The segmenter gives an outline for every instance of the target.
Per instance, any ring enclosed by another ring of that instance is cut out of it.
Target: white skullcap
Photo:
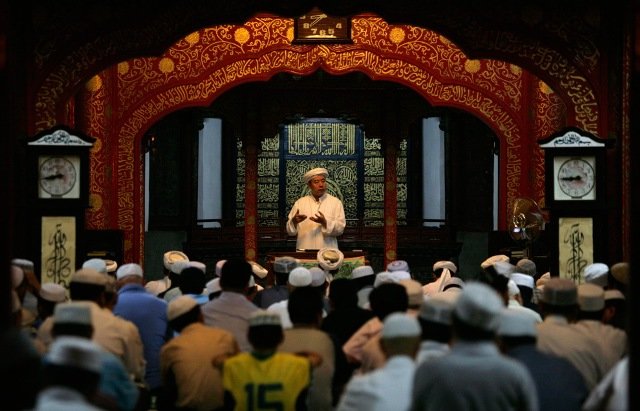
[[[522,337],[526,336],[531,337],[536,337],[537,335],[536,321],[534,317],[524,312],[516,310],[504,309],[500,316],[497,334],[504,337]]]
[[[408,305],[413,307],[421,305],[424,301],[424,297],[422,289],[422,285],[417,281],[409,278],[410,279],[403,279],[398,282],[405,287],[408,297]]]
[[[488,331],[495,331],[498,325],[499,316],[504,308],[504,303],[495,291],[483,283],[477,282],[471,282],[466,284],[465,288],[461,292],[454,309],[454,313],[458,319],[469,325]]]
[[[613,277],[618,281],[623,284],[627,285],[629,284],[630,270],[629,264],[626,262],[620,262],[611,266],[610,271]]]
[[[559,306],[565,306],[577,304],[577,287],[573,281],[565,278],[554,277],[551,278],[545,283],[542,295],[540,299],[543,303]]]
[[[442,291],[444,292],[447,291],[451,291],[460,290],[464,288],[465,284],[464,280],[458,277],[452,277],[443,283]]]
[[[324,248],[319,250],[317,254],[317,261],[321,268],[327,271],[332,271],[338,269],[342,265],[344,257],[343,253],[339,249],[335,248]]]
[[[279,314],[261,309],[255,311],[250,315],[249,320],[249,327],[266,326],[282,326],[282,322]]]
[[[223,266],[226,262],[228,260],[225,259],[217,261],[215,268],[215,275],[219,277],[221,276],[221,271]]]
[[[118,265],[116,261],[108,259],[106,259],[104,260],[106,265],[107,273],[111,273],[116,271],[118,267]]]
[[[148,281],[145,285],[145,289],[150,293],[156,296],[163,292],[167,290],[171,283],[171,279],[166,278],[161,280]]]
[[[586,283],[578,286],[577,292],[578,300],[578,304],[581,311],[586,311],[588,312],[604,310],[605,304],[604,289],[600,286],[594,284]]]
[[[593,263],[585,267],[583,273],[585,282],[598,285],[602,287],[607,286],[608,282],[608,275],[609,269],[607,265],[603,263]]]
[[[361,278],[364,277],[374,275],[375,273],[372,267],[368,265],[364,265],[356,267],[352,270],[351,277],[353,279]]]
[[[515,273],[515,269],[516,267],[512,264],[506,261],[496,261],[493,265],[494,268],[497,274],[501,275],[507,278],[510,278],[513,273]]]
[[[457,268],[455,264],[450,261],[445,260],[441,261],[437,261],[433,266],[432,270],[435,271],[439,269],[446,269],[453,273],[457,273]]]
[[[57,304],[54,309],[53,320],[54,324],[69,324],[92,325],[91,307],[91,303],[86,301],[76,301],[72,302]]]
[[[276,257],[273,264],[274,272],[279,273],[287,274],[291,272],[295,268],[299,266],[299,261],[293,257],[287,256],[281,257]]]
[[[302,180],[306,185],[312,178],[318,175],[323,175],[326,179],[328,176],[328,171],[324,168],[315,168],[311,170],[310,170],[303,175]]]
[[[24,278],[24,270],[20,267],[16,265],[12,265],[11,268],[11,276],[12,288],[14,289],[18,287],[23,282]]]
[[[167,317],[169,321],[171,321],[182,315],[183,315],[190,311],[195,307],[198,306],[198,302],[192,297],[188,295],[180,295],[170,301],[167,307]]]
[[[508,282],[508,294],[510,298],[520,294],[520,291],[516,283],[511,279]]]
[[[186,268],[190,267],[190,261],[188,260],[178,260],[180,261],[175,261],[170,267],[170,271],[175,274],[179,274]]]
[[[626,300],[624,294],[620,291],[616,289],[612,289],[608,290],[605,290],[604,296],[605,300],[605,301],[614,300]]]
[[[451,325],[451,316],[460,293],[443,292],[439,292],[425,298],[423,303],[420,308],[419,317],[423,320],[446,325]]]
[[[207,290],[210,294],[222,291],[220,284],[220,277],[216,277],[206,283],[206,288]]]
[[[100,258],[94,258],[87,260],[83,263],[82,268],[90,268],[95,270],[102,274],[107,274],[107,268],[105,260],[104,260]]]
[[[46,363],[70,367],[79,368],[99,374],[102,368],[102,356],[100,347],[90,340],[85,338],[69,336],[60,336],[53,341],[45,358]]]
[[[100,273],[94,269],[90,268],[82,268],[73,273],[71,277],[71,282],[79,283],[90,284],[101,286],[105,286],[107,282],[107,274]]]
[[[394,271],[390,272],[390,276],[394,279],[395,282],[399,282],[403,280],[411,279],[411,274],[407,271],[400,270],[398,271]]]
[[[128,276],[136,276],[142,278],[143,276],[143,270],[141,266],[135,263],[130,263],[122,265],[116,272],[116,277],[118,280]]]
[[[65,287],[56,283],[48,282],[41,285],[39,292],[39,296],[44,300],[57,303],[66,301],[66,291]]]
[[[318,287],[323,285],[326,281],[326,275],[325,271],[318,267],[315,266],[310,268],[309,269],[312,278],[311,285],[313,287]]]
[[[382,284],[387,283],[397,283],[398,281],[393,275],[392,277],[392,273],[388,271],[383,271],[378,273],[377,272],[374,282],[374,288],[377,287]]]
[[[22,309],[22,305],[20,301],[20,299],[16,291],[12,289],[11,292],[11,307],[12,313],[16,313]]]
[[[519,286],[521,286],[533,289],[534,287],[534,278],[528,274],[518,273],[517,272],[512,274],[510,278]]]
[[[254,261],[249,261],[252,267],[252,271],[257,277],[262,279],[266,277],[268,274],[268,270],[256,262]]]
[[[310,271],[305,267],[300,266],[295,268],[289,273],[288,280],[289,284],[295,287],[301,287],[310,286],[312,282],[312,275]]]
[[[394,260],[387,265],[386,270],[390,272],[399,271],[401,271],[410,272],[408,263],[404,260]]]
[[[536,275],[536,269],[537,271],[536,265],[533,261],[525,258],[524,258],[520,260],[519,260],[516,265],[516,272],[529,275],[533,277],[534,276]]]
[[[419,323],[415,317],[399,312],[388,314],[383,323],[383,327],[381,336],[383,339],[403,337],[417,337],[421,335],[421,328]]]
[[[34,271],[34,262],[30,260],[21,258],[15,258],[11,260],[11,264],[19,267],[23,269],[24,270],[30,271]]]
[[[481,263],[481,268],[485,269],[490,267],[494,265],[497,261],[509,262],[509,257],[505,255],[501,254],[497,255],[495,255],[488,258]]]
[[[206,264],[202,263],[204,262],[196,261],[189,261],[188,263],[188,267],[192,267],[200,269],[202,272],[206,274]]]
[[[165,269],[170,271],[173,264],[178,261],[189,261],[187,255],[180,251],[175,250],[173,251],[164,252],[163,261]]]
[[[550,272],[547,272],[541,276],[536,282],[536,287],[543,287],[551,278]]]

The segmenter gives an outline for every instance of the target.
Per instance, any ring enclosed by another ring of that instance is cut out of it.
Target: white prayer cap
[[[198,302],[192,297],[188,295],[180,295],[170,301],[167,307],[167,317],[169,321],[171,321],[180,316],[185,314],[190,311],[195,307],[198,306]]]
[[[433,266],[433,271],[435,271],[438,269],[448,269],[450,272],[455,273],[457,272],[457,268],[455,264],[450,261],[444,260],[442,261],[437,261]]]
[[[319,250],[317,254],[317,260],[321,268],[327,271],[332,271],[338,269],[342,265],[344,257],[343,253],[339,249],[335,248],[324,248]]]
[[[593,263],[586,266],[583,273],[585,282],[598,285],[602,287],[607,286],[608,282],[608,275],[609,269],[607,265],[603,263]]]
[[[527,287],[533,289],[534,287],[534,278],[531,276],[527,274],[517,273],[517,272],[512,274],[510,278],[514,282],[519,286]]]
[[[440,292],[425,298],[419,312],[419,317],[423,320],[451,326],[451,316],[460,293]]]
[[[253,274],[255,274],[259,278],[263,279],[264,278],[268,275],[268,270],[256,262],[254,261],[249,261],[252,267]]]
[[[192,260],[188,262],[188,267],[192,267],[200,269],[202,272],[206,274],[206,264],[203,264],[205,263],[198,261],[194,261]]]
[[[92,325],[91,307],[91,303],[86,301],[75,301],[55,305],[53,319],[54,324],[69,324]]]
[[[299,261],[293,257],[289,256],[284,256],[282,257],[276,257],[273,264],[274,272],[286,274],[291,272],[295,268],[299,266]]]
[[[142,278],[143,276],[143,270],[141,266],[135,263],[130,263],[122,265],[116,272],[116,277],[118,280],[128,276],[136,276]]]
[[[179,274],[186,268],[190,267],[190,261],[188,260],[180,260],[172,263],[170,267],[170,271],[175,274]]]
[[[107,274],[100,273],[94,269],[90,268],[82,268],[73,273],[71,277],[71,283],[78,283],[91,284],[101,286],[105,286],[107,282]]]
[[[221,276],[221,271],[223,266],[226,262],[228,260],[225,259],[217,261],[215,268],[215,275],[219,277]]]
[[[67,336],[60,336],[53,341],[47,354],[45,360],[49,364],[79,368],[99,374],[101,371],[102,363],[101,350],[98,345],[86,338]]]
[[[509,262],[509,257],[505,255],[501,254],[497,255],[495,255],[488,258],[481,263],[481,268],[485,269],[494,265],[497,261]]]
[[[174,263],[178,261],[189,261],[187,255],[182,252],[177,250],[169,251],[164,253],[163,260],[164,266],[166,270],[172,271],[171,268]]]
[[[629,284],[630,270],[629,264],[626,262],[620,262],[611,266],[610,272],[615,279],[621,283],[627,285]]]
[[[107,268],[105,260],[104,260],[100,258],[92,258],[88,260],[87,260],[82,264],[82,268],[90,268],[95,270],[102,274],[107,274]]]
[[[408,263],[404,260],[394,260],[387,265],[387,271],[392,272],[397,271],[401,271],[410,272]]]
[[[559,306],[565,306],[577,304],[577,288],[574,282],[566,278],[552,277],[545,283],[542,295],[540,299],[543,303]]]
[[[403,280],[407,280],[412,278],[409,272],[400,270],[401,271],[396,271],[390,272],[390,276],[394,279],[395,282],[399,282]]]
[[[422,289],[422,285],[417,281],[409,278],[410,279],[403,279],[398,282],[405,287],[408,297],[408,305],[411,307],[419,306],[424,302],[424,297]]]
[[[303,175],[302,180],[305,184],[309,182],[314,177],[318,175],[321,175],[326,178],[328,177],[328,171],[324,168],[315,168],[311,170],[310,170]]]
[[[587,283],[585,283],[578,286],[577,294],[578,296],[578,303],[581,311],[585,311],[589,312],[602,310],[605,306],[604,289],[598,285]]]
[[[11,264],[19,267],[23,269],[24,270],[30,271],[34,271],[34,262],[30,260],[22,258],[15,258],[11,260]]]
[[[605,290],[604,296],[605,300],[605,301],[614,300],[626,300],[624,294],[620,291],[616,289],[612,289],[608,290]]]
[[[288,280],[289,284],[295,287],[301,287],[310,286],[312,282],[312,275],[310,271],[305,267],[300,266],[295,268],[289,273]]]
[[[383,339],[403,337],[417,337],[421,335],[421,328],[419,323],[415,317],[399,312],[389,314],[384,320],[382,332],[381,336]]]
[[[537,271],[536,264],[531,260],[524,258],[518,261],[516,265],[516,272],[529,275],[533,277],[534,276],[535,276]]]
[[[41,285],[39,292],[39,296],[44,300],[57,303],[66,301],[66,291],[65,287],[56,283],[48,282]]]
[[[107,273],[111,273],[116,271],[118,267],[118,265],[116,261],[108,259],[106,259],[104,260],[106,265]]]
[[[314,267],[309,268],[312,277],[311,286],[314,287],[318,287],[323,285],[326,281],[326,275],[325,271],[318,267],[314,266]]]
[[[551,278],[550,272],[547,272],[541,276],[536,282],[536,287],[543,287]]]
[[[20,267],[16,265],[12,265],[11,268],[11,276],[12,288],[14,289],[18,287],[23,282],[24,278],[24,270]]]
[[[497,333],[499,336],[510,337],[521,337],[525,336],[532,337],[536,337],[537,335],[536,321],[534,317],[518,310],[504,309],[500,315]]]
[[[353,269],[351,274],[351,278],[354,279],[360,278],[373,275],[375,274],[373,269],[371,266],[367,265],[363,265],[357,267]]]
[[[282,326],[281,318],[279,314],[261,309],[255,311],[250,315],[249,320],[249,327],[266,326]]]
[[[496,261],[493,265],[494,268],[497,274],[501,275],[507,278],[510,278],[513,273],[514,275],[516,267],[512,264],[507,261]]]
[[[483,283],[473,281],[466,284],[465,288],[461,292],[454,309],[455,316],[466,324],[489,331],[495,331],[497,327],[499,316],[504,308],[504,303],[495,291]]]
[[[517,285],[514,281],[510,279],[508,282],[508,294],[510,298],[520,294],[520,291]]]
[[[377,274],[373,284],[374,288],[377,287],[382,284],[387,283],[398,282],[398,281],[394,276],[393,277],[391,272],[387,271],[382,271]]]
[[[210,294],[222,291],[220,284],[220,277],[215,277],[215,278],[211,280],[206,283],[206,288],[208,292]]]

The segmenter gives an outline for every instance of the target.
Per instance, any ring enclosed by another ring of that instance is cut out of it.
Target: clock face
[[[294,34],[294,42],[303,43],[312,43],[316,42],[323,43],[342,43],[351,41],[350,34],[350,22],[348,17],[331,17],[317,8],[313,8],[310,12],[295,19]]]
[[[69,198],[76,199],[80,197],[79,182],[79,171],[80,160],[79,156],[39,156],[39,170],[38,174],[39,182],[38,198]]]
[[[554,194],[555,200],[594,200],[596,192],[595,188],[596,182],[596,178],[595,157],[556,157],[554,160],[554,173],[555,177],[554,188]]]

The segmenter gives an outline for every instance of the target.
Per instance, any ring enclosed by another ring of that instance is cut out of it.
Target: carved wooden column
[[[257,258],[257,222],[258,218],[257,203],[257,192],[258,146],[260,139],[258,135],[258,128],[251,126],[259,123],[256,118],[247,118],[246,122],[247,126],[244,140],[245,146],[245,201],[244,224],[244,250],[245,258],[250,261],[255,261]]]
[[[384,151],[385,155],[384,162],[384,267],[390,262],[397,259],[397,152],[398,148],[395,138],[383,138]]]

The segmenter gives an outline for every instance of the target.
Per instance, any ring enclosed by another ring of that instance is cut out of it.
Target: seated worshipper
[[[37,315],[37,296],[41,285],[35,272],[35,267],[33,261],[21,258],[15,258],[11,260],[12,278],[12,286],[17,292],[22,309],[22,326],[31,326],[35,320]]]
[[[629,409],[629,357],[625,355],[607,374],[590,393],[582,407],[582,411],[616,411]]]
[[[285,256],[281,257],[276,257],[273,263],[273,267],[275,283],[270,287],[258,292],[252,302],[257,306],[264,309],[277,302],[282,301],[287,299],[289,294],[287,283],[289,274],[292,270],[300,265],[298,260],[289,256]]]
[[[498,294],[485,284],[473,281],[467,284],[460,294],[452,314],[453,340],[450,354],[419,364],[414,375],[412,410],[490,410],[494,411],[507,410],[538,410],[538,399],[534,383],[528,370],[520,363],[501,354],[495,342],[495,336],[500,316],[504,309],[504,303]]]
[[[179,287],[181,295],[188,295],[194,298],[201,305],[209,301],[208,293],[206,295],[206,279],[205,272],[200,268],[196,266],[190,266],[182,270],[181,275],[180,273],[181,278]],[[192,261],[189,263],[192,264],[196,262]]]
[[[38,328],[43,321],[54,313],[54,309],[57,304],[67,301],[66,288],[59,284],[50,282],[42,284],[42,285],[38,293],[38,300],[37,307],[38,315],[36,320],[33,327]]]
[[[603,322],[625,331],[627,330],[627,314],[626,299],[622,292],[616,289],[611,289],[609,290],[605,290],[605,309],[603,315]]]
[[[510,280],[514,282],[517,286],[519,290],[520,299],[519,304],[536,312],[537,312],[538,308],[537,304],[534,301],[533,295],[534,291],[533,290],[535,286],[534,279],[533,277],[527,274],[515,272],[510,276]]]
[[[204,263],[197,261],[186,261],[184,262],[178,262],[174,264],[173,268],[179,273],[178,286],[166,291],[163,298],[168,302],[180,295],[183,295],[182,284],[185,280],[182,274],[185,270],[190,270],[187,281],[188,283],[189,293],[195,295],[200,295],[200,301],[205,302],[209,299],[201,295],[205,292],[206,276],[205,278],[206,270],[206,266]],[[201,272],[201,274],[197,274],[193,269],[195,269]],[[195,291],[198,287],[200,291]]]
[[[521,258],[516,264],[516,272],[519,273],[528,275],[535,279],[537,276],[537,267],[534,261],[526,258]]]
[[[276,351],[283,340],[283,331],[279,315],[259,310],[253,313],[249,321],[248,339],[252,346],[251,352],[244,352],[226,360],[223,365],[224,410],[265,409],[292,410],[300,410],[307,409],[307,395],[311,381],[312,364],[310,360],[302,356]],[[264,401],[268,401],[261,408],[259,404]],[[247,407],[246,404],[256,405]]]
[[[268,270],[257,263],[253,261],[248,261],[251,265],[252,269],[252,275],[250,279],[249,288],[247,294],[248,298],[253,302],[258,292],[265,290],[262,284],[266,281],[266,277],[268,274]]]
[[[12,263],[11,268],[11,279],[12,291],[14,291],[18,300],[21,312],[19,317],[21,322],[20,326],[26,329],[30,329],[37,318],[37,310],[35,307],[38,303],[34,304],[34,309],[32,310],[25,307],[23,301],[29,296],[33,296],[32,292],[26,292],[29,285],[22,268]],[[32,291],[37,294],[37,291]]]
[[[341,251],[336,248],[331,248],[327,247],[322,249],[318,251],[316,258],[318,262],[319,267],[323,269],[327,274],[330,280],[334,278],[334,276],[338,274],[338,271],[342,264],[344,260],[344,255]]]
[[[288,300],[288,309],[293,328],[284,330],[284,340],[278,348],[279,352],[299,353],[310,352],[318,354],[322,359],[322,363],[313,369],[311,382],[308,393],[308,399],[309,409],[331,411],[333,402],[332,391],[332,383],[336,367],[334,343],[327,333],[320,329],[324,305],[320,293],[312,287],[295,288],[291,293]]]
[[[508,286],[511,274],[513,274],[515,270],[515,266],[504,260],[502,258],[507,256],[497,255],[485,260],[481,265],[482,269],[478,278],[478,280],[494,289],[502,299],[505,306],[507,306],[509,301],[509,288]],[[494,259],[492,263],[488,264],[487,261]]]
[[[393,313],[385,318],[381,334],[380,345],[386,359],[384,366],[368,374],[355,376],[349,381],[337,407],[336,411],[361,410],[377,410],[381,411],[394,410],[404,411],[410,409],[415,365],[414,359],[420,343],[420,327],[415,317],[402,313]]]
[[[518,311],[522,312],[526,315],[530,316],[534,321],[538,323],[542,322],[542,317],[535,311],[527,307],[523,306],[521,302],[522,298],[520,293],[520,289],[513,280],[508,280],[508,301],[507,308],[510,310]]]
[[[307,287],[311,286],[312,279],[311,272],[306,267],[297,267],[290,272],[287,283],[289,292],[289,295],[295,288]],[[275,303],[268,307],[267,311],[280,314],[282,327],[286,329],[292,328],[293,325],[289,317],[288,306],[288,298],[286,299]]]
[[[359,367],[362,363],[364,346],[371,340],[379,335],[382,330],[383,319],[393,312],[406,312],[408,307],[408,296],[405,287],[394,282],[379,284],[370,294],[370,299],[371,309],[375,316],[359,328],[342,347],[348,361]]]
[[[440,292],[426,298],[419,311],[418,318],[421,328],[421,344],[415,360],[419,364],[426,361],[446,355],[450,352],[450,345],[452,333],[451,318],[459,293],[455,292]]]
[[[163,254],[163,278],[157,280],[149,281],[145,284],[145,288],[152,294],[157,296],[160,298],[164,298],[164,293],[168,290],[172,288],[178,287],[179,284],[175,280],[179,280],[178,275],[180,271],[177,274],[172,268],[174,263],[182,261],[189,261],[187,255],[180,251],[174,250],[172,251],[168,251]]]
[[[405,272],[410,273],[410,269],[408,264],[407,261],[403,260],[394,260],[387,264],[386,271],[390,272],[401,271]]]
[[[87,301],[91,305],[92,323],[94,328],[93,339],[99,346],[114,354],[123,361],[128,372],[133,375],[136,381],[142,381],[144,377],[145,362],[143,352],[143,346],[139,331],[136,325],[130,321],[117,316],[104,306],[105,300],[104,294],[108,276],[89,268],[84,268],[73,273],[69,284],[70,299],[75,302],[82,301]],[[53,324],[53,317],[49,317],[42,324],[38,330],[38,338],[47,348],[52,339],[51,331]]]
[[[611,275],[610,280],[612,286],[609,288],[614,288],[620,290],[625,293],[629,284],[630,278],[630,270],[629,263],[625,262],[619,262],[612,265],[610,269],[610,273]]]
[[[310,286],[316,290],[320,294],[322,298],[324,310],[323,310],[325,317],[330,309],[330,302],[328,298],[329,277],[331,274],[319,267],[315,266],[309,268],[312,278],[311,284]]]
[[[286,225],[287,233],[291,236],[297,236],[296,250],[320,250],[324,248],[338,248],[337,237],[342,234],[346,225],[346,220],[342,201],[328,193],[326,181],[329,172],[324,168],[314,168],[303,175],[302,181],[308,186],[310,193],[296,200],[289,214]]]
[[[586,339],[590,339],[594,345],[600,345],[603,353],[607,361],[604,363],[605,373],[615,366],[627,353],[627,335],[624,331],[603,322],[603,317],[605,305],[604,294],[604,290],[600,286],[588,283],[584,283],[579,285],[577,290],[579,311],[578,316],[578,321],[571,325],[582,333]]]
[[[84,338],[72,337],[59,337],[52,343],[51,348],[44,359],[44,388],[37,396],[34,411],[69,410],[83,410],[90,411],[103,409],[93,403],[98,392],[100,377],[100,370],[102,365],[99,347],[91,341]]]
[[[207,282],[205,286],[207,290],[209,300],[212,300],[216,298],[222,293],[222,289],[220,286],[220,277],[216,277],[211,280]]]
[[[135,409],[139,396],[138,387],[130,377],[122,362],[113,354],[99,347],[101,364],[99,369],[100,381],[97,396],[95,400],[96,404],[106,409],[129,411]],[[52,331],[54,340],[67,337],[76,337],[91,340],[94,330],[91,315],[91,305],[87,302],[70,302],[57,305],[54,314],[54,323]]]
[[[116,315],[132,322],[137,326],[143,344],[144,356],[146,362],[144,382],[145,386],[142,395],[141,404],[149,405],[148,403],[162,388],[162,382],[160,370],[160,351],[162,347],[172,336],[172,331],[167,318],[167,303],[162,299],[158,298],[146,290],[144,286],[144,275],[142,267],[135,263],[128,263],[119,267],[116,272],[118,292],[118,300],[113,311]]]
[[[586,283],[598,285],[604,289],[608,289],[609,279],[609,268],[606,264],[602,263],[593,263],[586,266],[583,271],[584,281]]]
[[[457,267],[453,262],[449,261],[437,261],[432,268],[432,278],[430,283],[426,284],[422,287],[423,291],[423,294],[429,296],[439,292],[443,291],[444,285],[457,271]]]
[[[536,280],[535,287],[532,300],[533,301],[538,305],[538,312],[540,309],[540,302],[544,287],[547,281],[551,278],[550,273],[551,272],[547,272],[543,274]]]
[[[540,351],[566,358],[575,366],[582,375],[589,391],[604,377],[606,371],[606,356],[599,344],[595,344],[580,331],[571,324],[576,321],[578,310],[578,297],[576,284],[572,280],[565,278],[553,277],[544,284],[543,292],[540,298],[540,306],[543,322],[536,325],[538,336],[536,346]]]
[[[524,364],[531,374],[535,383],[540,406],[540,410],[571,410],[580,411],[581,407],[589,392],[579,371],[566,359],[540,351],[536,347],[537,333],[535,319],[521,312],[506,309],[501,315],[497,333],[502,351],[508,356]]]
[[[259,309],[247,297],[247,291],[252,272],[251,266],[245,259],[228,259],[221,268],[220,284],[222,291],[220,296],[206,303],[202,307],[205,325],[221,328],[232,333],[239,346],[241,351],[248,351],[252,348],[247,339],[247,332],[249,324],[249,319],[252,313]]]
[[[358,300],[358,307],[363,308],[368,307],[369,302],[368,298],[370,293],[374,287],[373,285],[375,280],[375,273],[372,267],[368,265],[362,265],[364,266],[359,266],[353,269],[351,275],[351,280],[356,288]]]
[[[163,346],[160,353],[160,361],[163,386],[159,399],[159,410],[166,410],[182,409],[187,410],[215,410],[223,405],[223,394],[222,377],[218,365],[228,357],[234,356],[240,351],[235,339],[231,333],[222,329],[204,325],[200,305],[192,296],[184,295],[171,300],[167,308],[167,317],[171,326],[178,334]]]

